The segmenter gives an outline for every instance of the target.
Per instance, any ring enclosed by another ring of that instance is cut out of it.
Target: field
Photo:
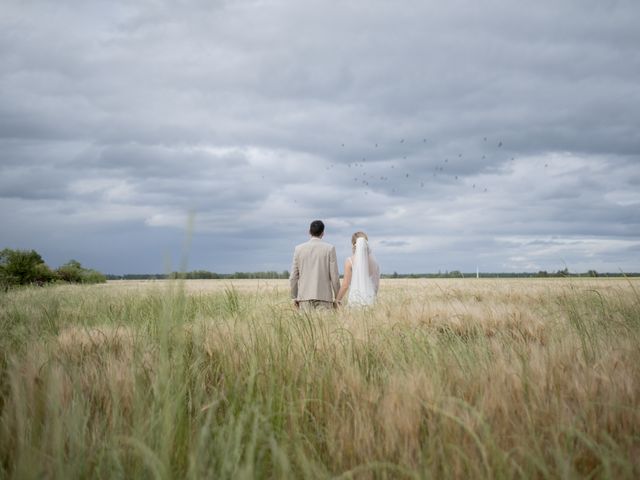
[[[379,302],[372,310],[349,310],[305,316],[291,308],[286,281],[109,282],[105,285],[31,288],[0,293],[0,478],[475,478],[640,478],[640,279],[547,279],[383,280]]]

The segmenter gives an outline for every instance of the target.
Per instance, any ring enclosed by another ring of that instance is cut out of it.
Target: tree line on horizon
[[[79,261],[73,259],[54,270],[46,264],[39,253],[34,250],[17,250],[6,248],[0,251],[0,286],[5,290],[15,286],[52,284],[57,283],[77,283],[88,284],[103,283],[107,280],[106,276],[97,270],[84,268]]]
[[[173,272],[166,274],[125,274],[121,275],[107,274],[106,277],[109,280],[155,280],[178,279],[289,279],[289,272],[285,270],[281,272],[273,271],[244,272],[224,273],[219,273],[202,270],[196,270],[188,272]]]
[[[105,276],[109,280],[135,280],[200,279],[289,279],[289,272],[285,270],[281,272],[273,271],[218,273],[205,270],[196,270],[187,272],[173,272],[166,274],[127,274],[119,275],[109,274]],[[479,278],[552,278],[575,277],[609,277],[640,276],[640,273],[600,273],[595,270],[589,270],[583,273],[573,273],[566,268],[555,272],[550,272],[542,270],[537,272],[493,272],[479,273]],[[467,273],[456,270],[433,273],[402,273],[394,272],[390,274],[382,274],[381,278],[393,279],[440,278],[476,278],[476,272]]]
[[[555,272],[550,272],[543,270],[536,272],[462,272],[457,270],[434,273],[418,273],[400,274],[396,272],[392,274],[382,274],[381,278],[476,278],[477,275],[480,278],[546,278],[585,277],[611,277],[640,276],[640,273],[601,273],[594,270],[590,270],[581,273],[575,272],[571,272],[566,268]]]
[[[188,272],[171,272],[167,274],[126,274],[122,275],[104,274],[96,270],[85,268],[76,260],[71,260],[56,269],[50,268],[44,261],[39,253],[34,250],[15,250],[6,248],[0,251],[0,286],[5,290],[13,286],[28,285],[42,285],[56,283],[77,283],[88,284],[103,283],[109,280],[141,280],[194,279],[289,279],[289,271],[285,270],[281,272],[269,271],[220,273],[203,270],[196,270]],[[592,270],[582,273],[570,272],[566,267],[553,273],[548,271],[504,273],[506,272],[479,273],[479,278],[552,278],[575,277],[607,277],[640,276],[640,273],[602,273]],[[433,273],[400,273],[382,274],[381,278],[394,279],[441,278],[476,278],[476,272],[467,273],[456,270]]]

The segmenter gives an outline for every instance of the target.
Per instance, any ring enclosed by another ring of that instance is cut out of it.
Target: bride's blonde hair
[[[352,248],[353,252],[355,252],[356,242],[358,238],[362,237],[366,239],[368,242],[368,237],[366,233],[361,231],[358,231],[353,234],[351,239],[352,243]]]

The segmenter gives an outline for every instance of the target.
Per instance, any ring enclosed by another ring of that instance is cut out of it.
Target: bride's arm
[[[336,297],[336,302],[340,302],[345,295],[349,288],[352,274],[352,267],[351,263],[348,258],[345,262],[344,272],[344,276],[343,280],[342,285]]]

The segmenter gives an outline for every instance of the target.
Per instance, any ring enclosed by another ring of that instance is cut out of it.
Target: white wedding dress
[[[348,306],[371,306],[375,301],[379,284],[379,267],[373,255],[370,251],[367,240],[360,236],[356,241],[355,253],[351,260],[352,264],[352,275],[349,289],[348,302]]]

